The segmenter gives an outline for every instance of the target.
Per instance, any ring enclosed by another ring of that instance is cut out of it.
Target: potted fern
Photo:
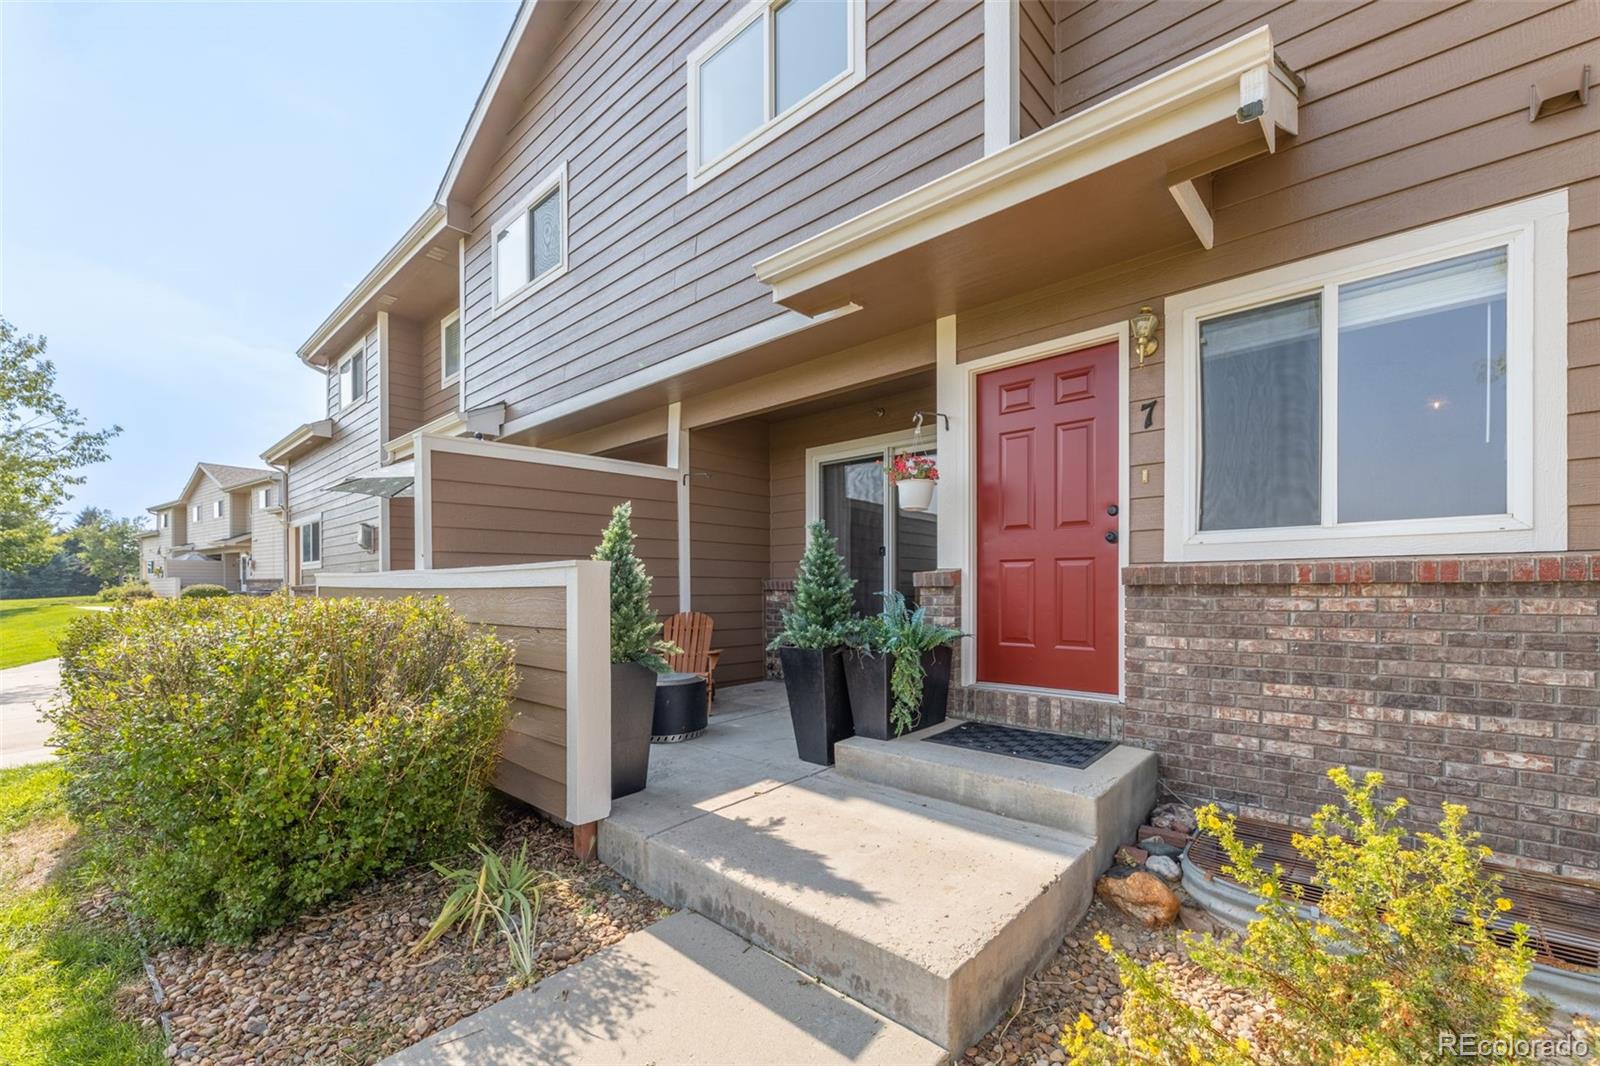
[[[853,735],[842,665],[843,648],[854,619],[853,579],[847,575],[834,537],[821,521],[808,526],[808,543],[797,574],[791,607],[783,615],[783,627],[771,644],[779,652],[799,759],[830,766],[835,742]]]
[[[954,642],[964,635],[958,630],[929,622],[922,607],[910,611],[903,595],[896,590],[887,594],[882,615],[860,622],[853,633],[850,650],[844,655],[844,669],[855,735],[884,740],[943,722],[946,716]]]
[[[663,625],[650,603],[652,580],[635,553],[635,537],[631,525],[631,501],[616,505],[593,559],[610,562],[612,782],[613,799],[643,790],[646,782],[657,675],[669,669],[665,656],[677,649],[658,638]]]

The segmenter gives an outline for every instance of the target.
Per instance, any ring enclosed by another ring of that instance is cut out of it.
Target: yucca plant
[[[526,844],[509,860],[483,845],[472,845],[481,862],[476,866],[454,868],[435,862],[430,865],[452,888],[434,922],[410,950],[416,955],[455,927],[465,926],[471,929],[471,943],[476,946],[489,919],[493,919],[505,942],[517,984],[532,980],[537,954],[537,925],[544,891],[562,882],[529,864]]]

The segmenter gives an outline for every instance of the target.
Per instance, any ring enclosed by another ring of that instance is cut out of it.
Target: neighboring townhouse
[[[261,592],[283,585],[287,536],[283,516],[282,477],[276,471],[199,462],[178,498],[149,508],[155,519],[155,529],[140,538],[142,578],[161,596],[174,597],[189,584],[216,583],[234,592]]]
[[[713,614],[724,684],[767,676],[766,647],[813,519],[838,533],[864,609],[898,588],[973,635],[960,651],[954,712],[1153,746],[1172,792],[1272,817],[1307,814],[1328,798],[1328,765],[1379,768],[1420,806],[1467,802],[1486,838],[1509,862],[1600,878],[1600,114],[1587,85],[1600,60],[1600,4],[1452,2],[793,2],[523,4],[429,210],[299,351],[328,380],[327,418],[299,428],[263,456],[286,471],[296,584],[324,570],[435,568],[586,556],[612,503],[630,498],[661,606]],[[903,512],[876,465],[906,450],[936,455],[942,479],[931,511]]]

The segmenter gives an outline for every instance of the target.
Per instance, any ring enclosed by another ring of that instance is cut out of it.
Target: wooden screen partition
[[[514,647],[518,680],[494,778],[497,789],[576,826],[596,821],[609,815],[611,782],[609,563],[581,560],[437,570],[412,570],[377,573],[322,573],[317,578],[318,595],[390,598],[411,595],[444,597],[467,621],[493,628],[498,637]]]

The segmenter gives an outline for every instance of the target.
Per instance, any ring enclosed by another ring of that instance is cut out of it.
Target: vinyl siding
[[[202,475],[192,494],[185,498],[186,515],[193,506],[198,505],[200,509],[198,520],[191,518],[188,523],[188,540],[182,543],[210,545],[227,539],[236,533],[243,531],[243,525],[235,529],[233,500],[230,495],[207,476]],[[214,504],[220,500],[224,506],[221,518],[213,517]]]
[[[1215,175],[1216,246],[1139,250],[1138,257],[1083,277],[1064,279],[959,317],[957,358],[969,360],[1125,319],[1145,303],[1211,283],[1559,188],[1569,188],[1569,547],[1600,548],[1600,176],[1600,110],[1592,106],[1528,122],[1528,85],[1594,63],[1600,32],[1600,3],[1590,0],[1563,3],[1417,2],[1400,4],[1323,2],[1197,4],[1159,0],[1146,5],[1089,2],[1058,24],[1058,40],[1071,41],[1061,54],[1060,112],[1079,110],[1263,22],[1271,26],[1280,54],[1306,81],[1300,108],[1300,132],[1274,155],[1244,162]],[[1162,559],[1164,351],[1131,374],[1130,558],[1137,563]],[[1157,400],[1153,427],[1144,431],[1139,404]]]
[[[379,503],[376,497],[328,491],[329,486],[378,465],[380,449],[378,374],[379,331],[375,328],[365,336],[364,351],[368,369],[369,397],[345,411],[339,410],[337,373],[331,370],[326,376],[329,415],[334,424],[331,438],[320,447],[290,463],[288,497],[292,524],[318,513],[322,515],[322,570],[360,572],[379,569],[379,554],[362,550],[358,542],[358,525],[364,523],[379,524]],[[309,570],[300,583],[309,584]]]
[[[432,534],[433,565],[436,569],[590,558],[616,503],[632,500],[636,552],[653,580],[653,606],[664,615],[678,610],[676,480],[594,471],[511,459],[438,451],[431,454]]]
[[[248,499],[252,538],[251,551],[254,568],[251,578],[252,584],[285,580],[286,532],[281,513],[259,508],[254,489]]]
[[[389,439],[397,438],[457,409],[458,386],[441,384],[441,323],[444,316],[454,311],[453,306],[416,320],[391,315],[389,321]]]
[[[1018,13],[1019,117],[1019,129],[1022,136],[1026,136],[1054,123],[1056,116],[1056,86],[1055,79],[1057,3],[1053,0],[1020,0]]]
[[[738,0],[721,4],[600,3],[573,7],[546,73],[529,95],[485,187],[474,201],[465,268],[469,407],[504,400],[513,419],[782,314],[752,274],[754,261],[979,157],[982,137],[982,13],[976,0],[874,3],[868,7],[866,81],[782,136],[691,192],[686,189],[686,56],[742,6]],[[491,224],[561,161],[569,168],[569,273],[497,316],[491,314]]]
[[[760,680],[765,676],[762,581],[769,573],[770,535],[770,485],[768,426],[761,422],[744,422],[692,431],[689,452],[691,470],[708,475],[690,481],[691,563],[692,607],[714,618],[713,647],[722,650],[716,679],[723,684]]]

